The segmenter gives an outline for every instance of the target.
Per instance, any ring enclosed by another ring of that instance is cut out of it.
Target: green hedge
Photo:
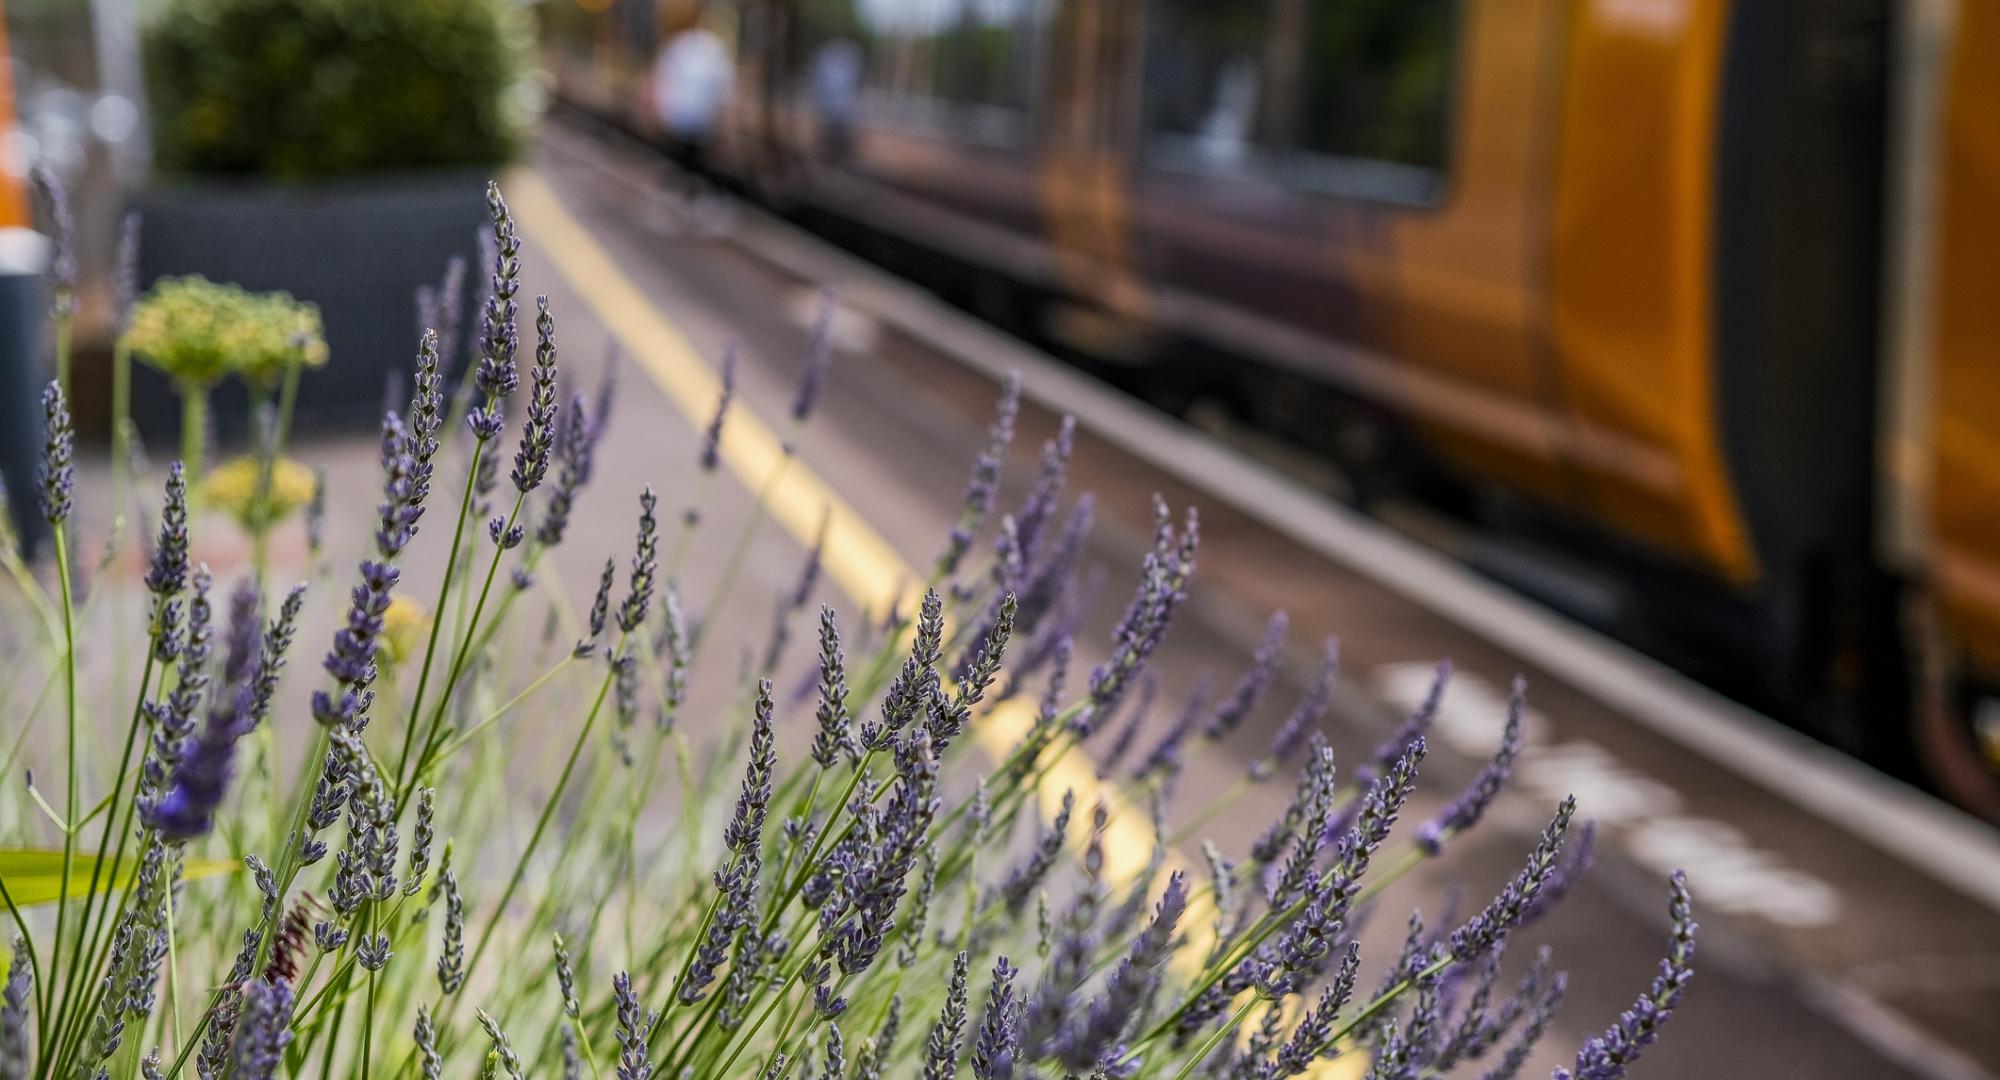
[[[245,174],[303,181],[360,172],[498,163],[516,151],[533,110],[533,91],[526,79],[526,22],[512,0],[168,0],[146,29],[147,66],[154,110],[157,162],[166,170],[204,174]]]

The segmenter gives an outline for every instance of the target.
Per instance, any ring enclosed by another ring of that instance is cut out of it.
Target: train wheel
[[[1982,686],[1968,677],[1953,659],[1930,596],[1917,592],[1909,603],[1905,623],[1912,646],[1913,690],[1910,737],[1919,765],[1938,790],[1961,807],[1987,821],[2000,824],[2000,687]]]

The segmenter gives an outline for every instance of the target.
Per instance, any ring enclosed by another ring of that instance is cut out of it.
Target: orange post
[[[28,225],[29,219],[22,176],[17,175],[0,164],[0,228]],[[7,47],[4,12],[4,0],[0,0],[0,137],[14,131],[17,125],[13,101],[11,57]]]

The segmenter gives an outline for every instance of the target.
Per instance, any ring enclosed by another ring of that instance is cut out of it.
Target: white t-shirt
[[[711,131],[730,94],[734,64],[723,41],[711,31],[697,27],[678,34],[663,47],[653,68],[655,103],[658,118],[669,133],[684,138],[703,137]]]

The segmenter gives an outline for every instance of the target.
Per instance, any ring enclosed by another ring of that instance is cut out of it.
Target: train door
[[[1134,154],[1133,121],[1141,59],[1139,32],[1144,0],[1065,0],[1057,6],[1046,40],[1047,54],[1040,91],[1041,125],[1038,133],[1039,195],[1048,237],[1057,255],[1056,269],[1058,290],[1112,315],[1114,323],[1129,327],[1150,323],[1146,294],[1139,286],[1130,201]],[[1098,352],[1119,352],[1119,343],[1100,334],[1092,343]],[[1059,336],[1074,336],[1077,326],[1054,326]]]
[[[1559,503],[1566,500],[1562,438],[1545,351],[1548,172],[1560,27],[1555,0],[1268,0],[1224,5],[1191,0],[1146,0],[1135,219],[1145,272],[1163,322],[1388,410],[1460,473]]]

